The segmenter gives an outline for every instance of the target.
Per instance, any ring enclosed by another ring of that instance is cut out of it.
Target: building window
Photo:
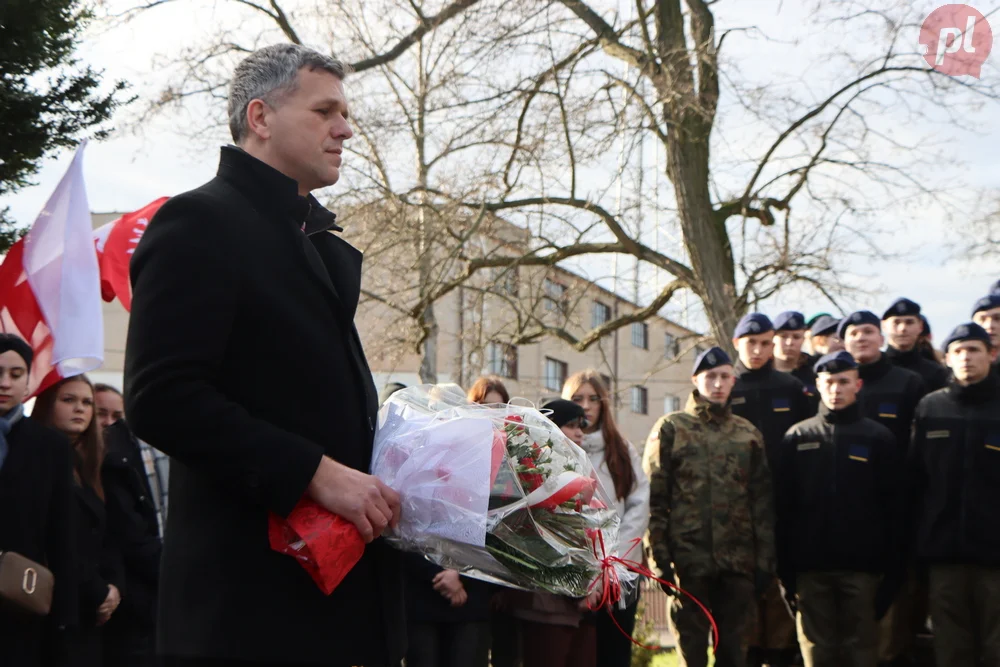
[[[679,342],[675,336],[670,333],[665,333],[665,357],[671,359],[677,357],[679,353]]]
[[[632,335],[632,342],[633,346],[643,349],[648,349],[648,325],[642,322],[632,323],[631,333]]]
[[[508,267],[494,267],[491,272],[491,280],[493,284],[493,290],[497,293],[512,296],[517,296],[519,292],[518,270],[516,266]]]
[[[673,396],[666,396],[664,400],[664,413],[667,414],[674,412],[680,411],[680,398]]]
[[[544,310],[551,312],[566,312],[566,286],[551,279],[545,279],[544,284]]]
[[[631,389],[631,412],[638,414],[648,414],[648,392],[645,387],[633,386]]]
[[[564,384],[568,374],[568,367],[567,363],[546,356],[545,361],[545,388],[551,391],[560,392]]]
[[[610,321],[612,314],[611,307],[606,304],[595,300],[592,315],[592,328],[596,328]]]
[[[494,342],[489,344],[488,349],[488,371],[490,374],[497,375],[504,378],[517,379],[517,370],[518,354],[516,346],[508,344]]]

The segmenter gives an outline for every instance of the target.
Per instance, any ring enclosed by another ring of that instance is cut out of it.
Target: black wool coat
[[[15,423],[7,439],[11,449],[0,472],[0,551],[12,551],[46,566],[56,578],[51,614],[44,619],[19,615],[0,609],[0,665],[31,667],[61,663],[65,655],[66,628],[73,628],[78,622],[78,562],[76,556],[76,503],[73,490],[72,455],[67,437],[26,417]]]
[[[305,492],[323,455],[361,471],[369,471],[378,398],[354,322],[360,291],[362,254],[334,234],[334,217],[313,198],[298,196],[296,182],[236,147],[224,147],[217,177],[199,188],[172,198],[155,214],[129,266],[134,290],[125,362],[126,413],[135,435],[171,456],[170,503],[163,549],[158,614],[158,650],[164,655],[327,665],[379,665],[401,660],[405,647],[401,570],[397,553],[380,541],[367,545],[363,557],[329,597],[323,594],[297,561],[269,549],[268,513],[287,515]]]
[[[151,635],[155,629],[155,612],[162,546],[155,504],[138,443],[123,420],[119,420],[103,431],[107,454],[102,471],[109,536],[121,557],[127,594],[104,630],[106,643],[119,637],[127,642],[127,635]]]

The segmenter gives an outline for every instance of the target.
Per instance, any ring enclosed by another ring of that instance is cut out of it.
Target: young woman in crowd
[[[25,414],[23,402],[28,393],[29,373],[33,357],[31,348],[24,340],[12,334],[0,333],[0,552],[8,552],[42,565],[52,572],[54,579],[53,597],[50,612],[46,617],[25,613],[9,605],[0,604],[0,665],[15,667],[45,667],[63,662],[66,645],[66,629],[76,625],[77,599],[74,518],[75,502],[73,493],[72,460],[69,444],[64,436],[44,426]]]
[[[35,420],[60,432],[68,438],[73,448],[76,503],[76,545],[78,564],[79,627],[69,647],[69,664],[75,667],[103,667],[101,626],[109,620],[121,602],[123,573],[122,565],[106,534],[106,516],[101,476],[104,450],[101,432],[95,413],[93,385],[86,376],[78,375],[62,380],[38,395],[32,414]]]
[[[579,405],[583,410],[587,424],[581,446],[587,452],[605,490],[614,496],[618,513],[621,520],[617,550],[620,557],[642,562],[643,556],[641,541],[648,527],[649,513],[649,483],[642,468],[642,455],[626,440],[617,427],[609,391],[599,373],[591,368],[570,376],[563,386],[562,397]],[[623,599],[614,611],[614,620],[606,613],[598,613],[597,630],[597,663],[603,667],[629,667],[633,643],[615,625],[615,620],[629,636],[634,630],[638,599],[638,586],[631,595]]]
[[[470,389],[467,395],[468,401],[479,404],[506,404],[511,400],[508,392],[501,379],[495,376],[483,376],[478,378]]]

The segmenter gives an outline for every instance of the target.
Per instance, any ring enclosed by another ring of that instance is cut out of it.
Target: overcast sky
[[[895,249],[906,250],[906,260],[878,267],[862,264],[852,267],[858,276],[869,276],[877,293],[869,301],[844,304],[849,308],[870,308],[880,314],[893,298],[904,295],[921,302],[939,341],[952,326],[968,320],[971,303],[986,292],[989,284],[1000,277],[1000,266],[968,262],[947,249],[961,241],[955,227],[943,224],[932,211],[909,213],[892,242]],[[194,122],[190,119],[164,118],[146,127],[142,136],[120,131],[111,140],[88,145],[84,168],[90,206],[94,212],[135,210],[159,196],[175,194],[199,185],[215,174],[217,150],[194,150],[171,129],[171,123]],[[154,56],[194,43],[207,32],[207,25],[239,17],[213,6],[227,3],[181,2],[165,6],[113,32],[91,31],[80,53],[83,61],[105,70],[106,78],[130,80],[136,94],[149,96],[156,90],[158,81]],[[995,105],[973,132],[957,131],[948,133],[952,151],[965,164],[960,169],[942,168],[942,178],[976,187],[1000,189],[1000,120],[1000,110]],[[794,38],[801,27],[807,3],[764,0],[725,1],[714,6],[720,25],[739,26],[766,20],[770,34]],[[0,200],[0,207],[9,206],[14,217],[21,222],[32,221],[68,165],[71,153],[64,151],[46,162],[34,185]],[[755,45],[742,66],[760,81],[772,73],[776,81],[791,64],[781,44]],[[823,305],[794,303],[798,295],[792,291],[779,303],[768,304],[771,311],[797,308],[810,315]],[[983,70],[984,76],[997,76],[996,54]],[[987,15],[998,2],[972,3]],[[810,47],[808,41],[796,46],[796,58]],[[1000,25],[997,13],[993,23]]]

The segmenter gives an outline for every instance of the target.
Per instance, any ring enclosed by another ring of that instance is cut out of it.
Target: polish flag
[[[161,197],[134,212],[125,214],[119,218],[102,226],[94,231],[94,238],[100,271],[101,291],[104,300],[110,302],[117,297],[126,311],[130,311],[132,293],[129,274],[129,263],[137,245],[154,214],[169,198]]]
[[[62,378],[94,370],[102,365],[104,344],[100,276],[82,170],[83,153],[86,143],[82,141],[70,166],[26,236],[12,246],[0,268],[0,330],[18,335],[28,341],[34,352],[29,384],[30,395],[36,395]]]

